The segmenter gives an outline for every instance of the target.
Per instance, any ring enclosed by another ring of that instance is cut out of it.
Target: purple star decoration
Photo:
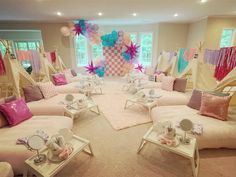
[[[138,46],[138,45],[133,43],[132,41],[130,46],[126,45],[126,46],[127,49],[125,53],[130,54],[130,58],[131,60],[135,58],[137,56],[138,50],[140,46]]]
[[[96,69],[99,67],[95,66],[94,65],[92,60],[89,65],[88,63],[88,66],[85,67],[87,72],[90,74],[96,74]]]
[[[135,69],[141,72],[143,72],[144,66],[143,68],[142,64],[138,64],[136,68],[135,66]]]

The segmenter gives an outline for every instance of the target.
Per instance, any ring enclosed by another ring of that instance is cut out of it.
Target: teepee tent
[[[231,93],[232,96],[230,104],[232,106],[236,106],[236,68],[234,68],[224,79],[219,82],[214,90],[216,91],[220,91],[227,92]]]
[[[40,49],[40,58],[41,68],[40,73],[43,73],[44,75],[44,76],[41,81],[43,80],[44,81],[50,81],[50,77],[52,73],[53,74],[57,73],[57,70],[53,67],[52,63],[50,63],[44,54],[44,50],[42,49]]]
[[[173,63],[175,63],[177,56],[175,55],[171,56],[171,52],[167,52],[163,51],[160,56],[159,55],[157,69],[167,74],[168,75],[170,74],[172,67]]]
[[[55,52],[56,54],[56,58],[55,63],[52,64],[52,65],[57,72],[63,72],[66,68],[67,70],[67,68],[63,61],[59,55],[57,49]]]
[[[4,57],[4,63],[6,70],[6,74],[2,76],[0,76],[0,81],[1,85],[8,85],[8,91],[12,93],[11,94],[15,95],[18,97],[22,96],[21,95],[21,88],[26,86],[35,84],[35,82],[32,77],[28,74],[16,59],[10,53],[9,46],[8,44],[6,53]],[[2,93],[1,92],[1,96],[4,96],[6,95],[2,95]]]

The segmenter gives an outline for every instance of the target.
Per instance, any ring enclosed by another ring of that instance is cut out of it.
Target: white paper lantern
[[[62,34],[62,35],[66,37],[70,36],[71,32],[69,28],[67,26],[63,26],[63,28],[62,26],[60,30]]]

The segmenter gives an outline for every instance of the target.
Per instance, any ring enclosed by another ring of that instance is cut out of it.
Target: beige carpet
[[[106,79],[103,88],[104,95],[97,95],[93,97],[93,100],[98,104],[100,109],[104,114],[105,118],[108,120],[111,125],[115,130],[119,130],[137,125],[143,124],[146,123],[151,122],[150,118],[148,116],[148,110],[143,107],[139,105],[134,105],[128,108],[129,109],[124,109],[125,102],[127,98],[131,97],[131,95],[121,90],[124,83],[121,78],[117,78],[115,79]]]
[[[190,164],[188,160],[174,154],[162,151],[153,145],[149,144],[144,148],[140,155],[135,154],[142,137],[151,125],[151,123],[137,126],[117,131],[113,129],[103,115],[99,116],[92,113],[85,113],[75,120],[73,129],[74,133],[91,141],[95,156],[91,157],[86,154],[81,153],[58,174],[57,177],[191,177],[192,175]],[[199,177],[236,177],[236,150],[218,149],[220,150],[206,150],[200,151],[200,166]]]
[[[73,131],[79,136],[89,139],[91,143],[95,156],[91,157],[86,154],[82,153],[79,155],[60,172],[56,177],[192,177],[192,174],[190,164],[188,160],[176,155],[162,151],[152,144],[147,144],[139,156],[135,153],[141,140],[141,138],[151,125],[152,124],[146,124],[118,131],[114,130],[103,116],[97,116],[92,113],[86,113],[75,120]],[[219,150],[206,150],[200,151],[200,166],[199,177],[236,177],[236,150],[228,150],[223,149]]]

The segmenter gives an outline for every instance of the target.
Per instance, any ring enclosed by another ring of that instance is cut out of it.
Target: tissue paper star
[[[130,46],[126,45],[127,51],[126,49],[126,53],[130,54],[131,58],[132,59],[133,59],[137,56],[138,50],[140,46],[137,45],[132,42],[131,41],[131,45]]]
[[[143,68],[142,64],[138,64],[137,67],[134,68],[141,72],[143,72],[144,66]]]
[[[90,74],[96,74],[96,69],[99,67],[95,66],[94,65],[92,60],[89,65],[88,63],[88,66],[85,67],[87,72]]]

